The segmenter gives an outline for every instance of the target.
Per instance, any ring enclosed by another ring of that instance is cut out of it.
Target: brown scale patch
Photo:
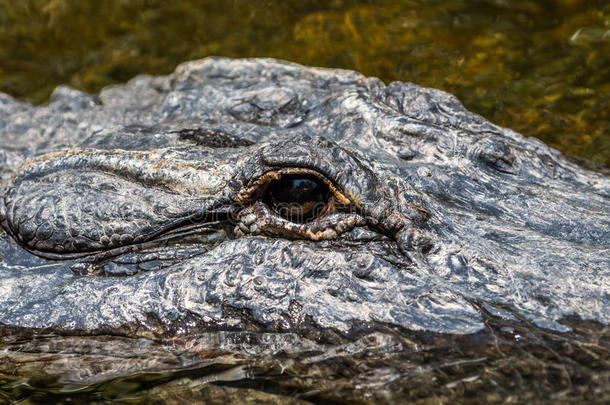
[[[248,215],[254,215],[256,219],[236,226],[236,233],[249,234],[263,234],[278,237],[278,236],[290,239],[308,239],[314,241],[333,239],[339,235],[365,223],[364,219],[359,215],[354,213],[331,217],[319,218],[310,223],[298,224],[277,216],[268,207],[258,202],[240,212],[238,219],[241,223]]]

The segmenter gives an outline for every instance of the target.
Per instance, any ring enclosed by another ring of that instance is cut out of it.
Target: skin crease
[[[62,87],[58,88],[48,105],[36,107],[0,95],[0,128],[3,199],[0,211],[3,256],[0,279],[0,335],[47,330],[79,336],[110,333],[128,338],[159,336],[184,339],[214,330],[295,334],[299,351],[309,344],[345,344],[370,332],[376,345],[390,344],[374,330],[421,331],[437,336],[471,336],[485,332],[491,316],[501,328],[516,321],[559,333],[572,333],[568,316],[606,326],[610,321],[607,287],[610,283],[610,180],[574,165],[541,142],[497,126],[468,111],[450,94],[405,83],[388,84],[348,71],[304,67],[276,60],[210,58],[183,64],[169,77],[139,76],[125,85],[106,88],[97,96]],[[266,193],[284,176],[315,177],[328,197],[321,215],[302,223],[283,218]],[[150,368],[135,360],[122,372],[161,371],[160,361]],[[112,366],[108,376],[91,371],[81,382],[123,375]],[[93,370],[85,361],[77,366]]]

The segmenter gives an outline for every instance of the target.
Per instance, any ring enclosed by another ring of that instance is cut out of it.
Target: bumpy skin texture
[[[117,329],[126,324],[160,327],[206,325],[226,329],[245,328],[253,322],[268,330],[296,329],[305,324],[348,332],[354,323],[384,323],[409,329],[448,333],[471,333],[482,329],[481,307],[501,317],[512,318],[505,308],[541,326],[566,330],[559,320],[569,314],[610,324],[610,179],[577,167],[537,140],[494,125],[467,111],[452,95],[406,83],[388,84],[349,71],[318,69],[267,59],[237,60],[210,58],[184,64],[168,77],[139,76],[126,85],[109,87],[95,97],[62,86],[56,90],[49,105],[33,107],[0,94],[0,166],[4,190],[1,213],[3,262],[0,268],[0,324],[16,327],[67,330]],[[305,168],[320,173],[354,204],[353,220],[333,216],[319,230],[334,229],[316,241],[283,228],[286,224],[254,209],[261,204],[248,191],[263,174],[285,168]],[[184,238],[169,236],[192,225],[196,231]]]

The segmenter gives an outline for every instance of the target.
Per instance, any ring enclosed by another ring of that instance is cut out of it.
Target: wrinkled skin
[[[125,85],[105,89],[96,97],[60,86],[47,106],[34,107],[0,95],[0,150],[4,191],[1,212],[3,261],[0,270],[0,320],[5,336],[47,333],[76,336],[121,335],[126,338],[175,336],[187,361],[164,368],[164,350],[149,348],[154,365],[136,359],[123,368],[109,364],[97,372],[81,358],[69,366],[48,366],[67,381],[95,382],[138,372],[201,367],[201,358],[194,354],[215,339],[200,337],[209,331],[263,331],[279,341],[271,348],[255,344],[257,357],[279,352],[330,350],[325,344],[351,345],[352,339],[370,339],[372,348],[400,345],[374,329],[386,328],[448,336],[481,336],[491,318],[500,327],[521,322],[559,336],[572,330],[571,318],[592,322],[598,329],[610,323],[610,179],[574,165],[537,140],[494,125],[467,110],[450,94],[405,83],[388,84],[347,71],[314,69],[272,60],[207,59],[184,64],[168,77],[139,77]],[[266,185],[291,171],[317,176],[345,208],[309,223],[296,224],[286,220],[265,203]],[[66,337],[56,345],[70,347],[69,340],[82,338]],[[107,341],[100,354],[116,350]],[[67,371],[72,368],[89,370],[78,375]]]

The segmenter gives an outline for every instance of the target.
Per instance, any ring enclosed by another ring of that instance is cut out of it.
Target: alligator
[[[544,345],[537,340],[583,343],[575,351],[592,355],[579,366],[603,382],[609,379],[607,326],[610,322],[610,178],[577,165],[540,141],[493,124],[466,109],[452,94],[407,83],[385,83],[352,71],[308,67],[271,59],[208,58],[183,64],[167,77],[138,76],[124,85],[106,87],[96,96],[64,86],[57,87],[47,105],[34,106],[0,94],[0,180],[3,186],[0,285],[0,377],[24,377],[43,365],[62,381],[89,385],[131,375],[208,368],[214,350],[224,366],[215,381],[247,381],[242,362],[262,368],[283,360],[302,371],[336,358],[361,359],[369,351],[378,362],[365,367],[387,391],[389,382],[378,376],[390,367],[387,353],[423,353],[426,347],[445,348],[429,358],[411,361],[411,373],[397,366],[393,375],[418,382],[413,370],[455,355],[452,365],[485,360],[484,351],[513,345]],[[316,391],[310,397],[328,401],[332,388],[296,388],[294,383],[284,391]],[[465,354],[456,341],[480,348]],[[327,366],[325,381],[338,373]],[[478,379],[466,374],[460,385]]]

